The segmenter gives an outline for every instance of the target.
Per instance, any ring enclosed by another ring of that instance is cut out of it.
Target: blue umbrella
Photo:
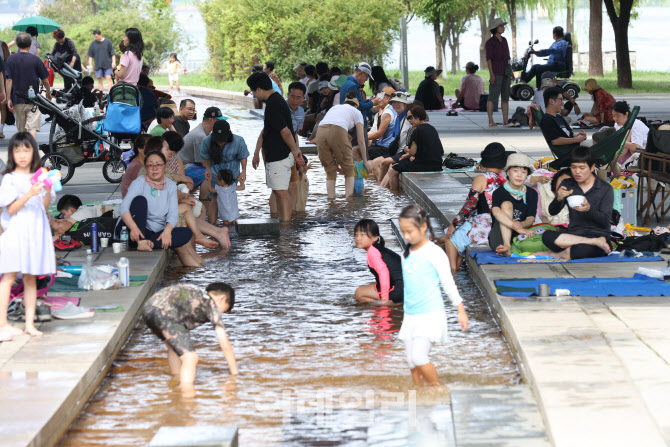
[[[16,23],[12,28],[14,30],[26,32],[27,28],[32,26],[37,29],[38,33],[42,34],[47,33],[60,29],[60,27],[54,20],[40,16],[24,17]]]

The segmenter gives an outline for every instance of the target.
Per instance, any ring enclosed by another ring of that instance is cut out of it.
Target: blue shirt
[[[297,132],[303,128],[304,121],[305,117],[305,113],[304,109],[299,105],[295,112],[292,111],[289,104],[289,110],[291,111],[291,115],[294,132]],[[287,103],[288,105],[288,100]]]
[[[394,130],[393,135],[394,139],[398,137],[400,134],[400,127],[402,122],[406,115],[406,108],[401,114],[396,117],[394,125]]]
[[[568,44],[565,39],[561,39],[556,41],[547,49],[542,50],[536,53],[539,57],[545,56],[549,56],[548,65],[554,65],[552,64],[560,65],[564,67],[566,66],[566,57]]]
[[[142,196],[146,198],[147,202],[147,217],[146,228],[151,231],[158,233],[163,232],[168,222],[175,228],[178,221],[178,206],[177,189],[176,184],[171,180],[165,177],[166,187],[162,190],[154,190],[145,180],[145,176],[140,176],[129,185],[128,191],[121,204],[119,210],[120,215],[130,211],[131,202],[135,197]],[[117,223],[122,222],[122,216]]]
[[[231,171],[235,182],[239,176],[241,171],[240,164],[240,160],[249,158],[249,153],[245,141],[241,136],[233,135],[233,141],[226,144],[223,148],[220,162],[215,164],[212,160],[211,167],[212,179],[211,184],[213,190],[217,183],[217,176],[219,171],[227,169]],[[200,157],[204,160],[211,160],[210,148],[211,140],[211,133],[202,142],[200,148]]]
[[[383,114],[386,110],[390,108],[391,116],[391,121],[388,126],[384,134],[381,138],[377,139],[376,144],[382,147],[388,148],[395,138],[395,125],[398,120],[397,119],[398,115],[397,114],[390,104],[389,104],[385,110],[381,113]],[[380,120],[381,123],[381,117]]]
[[[358,108],[361,112],[365,118],[367,110],[371,109],[373,106],[372,100],[367,100],[363,101],[362,96],[360,90],[361,87],[356,79],[351,74],[345,82],[341,87],[340,92],[340,104],[344,104],[346,100],[346,96],[350,91],[354,91],[359,104]]]
[[[270,78],[272,85],[273,90],[282,95],[282,91],[281,90],[274,80],[271,79],[273,78]]]

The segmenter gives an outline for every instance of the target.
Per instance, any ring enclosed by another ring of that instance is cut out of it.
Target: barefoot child
[[[217,184],[215,185],[218,217],[222,220],[224,225],[234,225],[235,221],[240,217],[237,196],[237,191],[246,189],[243,182],[236,183],[233,179],[232,171],[225,169],[218,172],[217,177]]]
[[[521,233],[530,238],[536,234],[528,228],[534,224],[537,208],[538,194],[534,189],[525,187],[524,183],[532,171],[533,166],[528,156],[522,153],[509,154],[505,168],[507,181],[502,187],[495,190],[492,196],[491,212],[492,216],[492,226],[489,236],[489,246],[499,254],[505,256],[510,256],[512,239]]]
[[[20,335],[22,331],[9,325],[7,319],[7,310],[11,287],[18,273],[23,273],[25,316],[25,332],[37,338],[43,334],[34,327],[37,294],[36,276],[56,273],[55,255],[48,217],[46,210],[56,197],[55,190],[46,187],[41,181],[31,186],[31,177],[40,167],[40,159],[35,139],[28,132],[18,132],[10,139],[8,151],[8,162],[0,188],[0,207],[3,207],[0,222],[4,231],[0,241],[0,273],[3,277],[0,281],[0,341],[10,341],[15,335]]]
[[[354,146],[352,151],[353,155],[354,163],[355,178],[354,183],[354,195],[361,195],[363,192],[365,184],[363,179],[368,177],[368,171],[366,165],[366,160],[364,160],[361,152],[359,146]]]
[[[399,218],[399,226],[407,244],[402,260],[404,291],[404,318],[398,337],[405,342],[407,360],[414,383],[420,385],[440,386],[440,382],[435,367],[430,361],[428,356],[433,343],[447,342],[447,321],[444,302],[439,285],[449,297],[453,305],[457,306],[459,324],[464,332],[468,326],[468,319],[461,297],[452,277],[448,258],[444,251],[428,239],[426,231],[433,233],[426,211],[415,205],[404,207]]]
[[[295,192],[295,196],[294,211],[300,212],[304,212],[306,208],[307,199],[309,191],[309,181],[307,176],[307,172],[312,166],[305,155],[303,153],[304,165],[299,167],[296,162],[295,167],[297,171],[297,178]]]
[[[162,70],[167,70],[169,79],[170,87],[169,92],[171,96],[173,93],[173,83],[176,83],[176,86],[178,93],[181,93],[180,89],[179,80],[179,73],[183,71],[183,66],[177,57],[177,53],[171,53],[168,62],[166,62],[162,68]]]
[[[374,220],[368,219],[362,219],[356,225],[354,229],[356,247],[367,250],[367,263],[377,282],[358,287],[355,293],[356,300],[360,302],[373,302],[383,305],[391,305],[403,302],[403,284],[401,260],[399,255],[385,247],[384,241],[379,232],[378,226]]]
[[[181,385],[185,387],[191,387],[195,379],[198,358],[188,333],[191,330],[208,322],[212,323],[230,371],[234,375],[238,373],[233,348],[226,334],[220,313],[231,311],[235,302],[235,293],[233,288],[226,284],[217,282],[207,285],[205,296],[199,289],[190,286],[178,285],[172,285],[161,290],[148,299],[143,311],[143,316],[145,321],[154,334],[164,341],[168,349],[168,362],[172,375],[179,375]]]

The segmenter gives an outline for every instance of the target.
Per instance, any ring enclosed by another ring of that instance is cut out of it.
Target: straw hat
[[[508,156],[506,165],[504,169],[506,171],[513,167],[523,167],[528,169],[531,173],[534,169],[533,165],[527,155],[523,153],[513,153]]]
[[[596,80],[592,78],[585,80],[585,89],[593,91],[601,89],[601,88]]]

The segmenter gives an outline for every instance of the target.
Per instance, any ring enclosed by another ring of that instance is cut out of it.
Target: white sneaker
[[[92,318],[94,315],[94,311],[91,309],[79,306],[75,306],[72,302],[68,302],[65,306],[60,309],[56,310],[52,312],[52,317],[59,319],[75,319]]]

